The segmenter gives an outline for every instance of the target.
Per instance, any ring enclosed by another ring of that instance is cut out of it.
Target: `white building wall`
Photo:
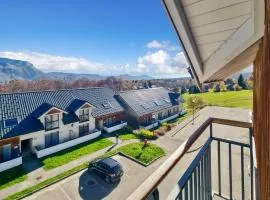
[[[63,112],[58,113],[59,115],[59,128],[48,131],[44,130],[28,134],[22,135],[20,136],[20,140],[32,139],[32,152],[35,152],[35,147],[40,147],[38,148],[43,149],[45,146],[45,135],[51,133],[55,132],[59,132],[59,142],[61,143],[66,142],[70,140],[70,136],[69,132],[73,130],[73,134],[74,138],[80,137],[79,136],[79,125],[86,123],[89,123],[89,127],[90,131],[91,132],[95,130],[95,119],[91,114],[92,110],[91,106],[89,112],[90,114],[89,119],[90,120],[82,123],[77,122],[70,124],[65,125],[62,120],[63,116]],[[44,127],[45,125],[45,119],[46,113],[39,118],[40,121],[44,123]],[[78,117],[79,115],[79,109],[76,113]]]
[[[19,157],[5,162],[4,163],[0,163],[0,172],[7,170],[20,165],[22,164],[22,157]]]

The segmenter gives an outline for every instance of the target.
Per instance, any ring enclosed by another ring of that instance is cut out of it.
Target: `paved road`
[[[165,136],[157,140],[156,143],[165,149],[167,155],[152,164],[148,167],[144,167],[125,158],[120,156],[114,156],[124,167],[124,175],[120,183],[111,185],[108,184],[99,177],[93,174],[89,174],[85,171],[76,174],[27,198],[27,200],[33,199],[46,200],[51,199],[64,200],[91,199],[89,200],[107,199],[124,200],[146,179],[159,167],[161,163],[165,161],[168,157],[174,151],[192,134],[194,130],[210,116],[247,121],[249,120],[248,110],[240,109],[208,107],[201,111],[200,115],[196,120],[194,125],[190,124],[180,131],[173,137],[169,136]],[[159,188],[161,199],[166,199],[177,182],[198,151],[194,151],[194,152],[187,154],[177,165],[160,185]],[[241,141],[248,141],[248,137],[247,130],[228,126],[215,125],[213,128],[215,134],[221,137],[232,139],[237,139]],[[233,174],[234,190],[233,195],[237,200],[240,194],[239,189],[240,180],[239,178],[240,170],[239,151],[233,147]],[[222,146],[222,166],[224,166],[222,172],[223,180],[222,184],[223,191],[228,192],[228,177],[227,168],[228,164],[227,153],[228,151],[227,146]],[[210,133],[206,130],[204,134],[192,147],[192,149],[196,149],[204,143]],[[249,156],[248,152],[245,152],[245,176],[248,177],[249,161],[248,163]],[[213,149],[212,158],[213,162],[212,163],[214,170],[216,170],[216,151]],[[215,175],[213,175],[213,182],[216,183],[217,179]],[[248,187],[249,181],[247,177],[245,182]],[[212,144],[214,149],[216,144]]]

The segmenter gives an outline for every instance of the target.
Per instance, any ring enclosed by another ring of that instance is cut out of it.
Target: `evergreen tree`
[[[240,74],[238,80],[238,85],[243,89],[248,89],[247,86],[246,82],[242,74]]]

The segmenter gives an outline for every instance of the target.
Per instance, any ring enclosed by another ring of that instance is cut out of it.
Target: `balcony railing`
[[[120,121],[113,123],[109,125],[104,125],[104,130],[108,133],[110,133],[123,128],[126,126],[127,126],[127,122],[123,121]]]
[[[209,135],[200,150],[182,176],[179,176],[179,180],[177,184],[171,191],[167,199],[204,200],[213,199],[213,196],[218,197],[221,199],[254,199],[253,167],[252,126],[250,123],[216,118],[209,118],[192,134],[190,138],[183,143],[145,182],[130,195],[128,199],[159,199],[159,185],[172,170],[181,159],[188,153],[190,148],[208,127],[210,128]],[[245,142],[227,139],[217,136],[218,134],[213,135],[213,128],[212,124],[220,124],[249,129],[248,142]],[[232,159],[232,155],[239,157],[239,162],[234,161],[237,159]],[[245,169],[244,165],[247,164],[248,161],[249,169]],[[218,158],[213,160],[213,153]]]

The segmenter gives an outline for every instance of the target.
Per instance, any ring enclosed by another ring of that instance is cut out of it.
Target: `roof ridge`
[[[166,88],[162,87],[155,87],[153,88],[149,88],[135,89],[131,90],[121,91],[118,93],[123,93],[132,92],[136,92],[144,90],[158,89],[164,89],[168,90]]]
[[[36,93],[49,92],[67,91],[80,90],[95,89],[100,89],[102,88],[109,89],[111,88],[103,87],[89,87],[87,88],[74,88],[66,89],[62,89],[56,90],[58,89],[52,90],[46,90],[38,91],[36,90],[32,91],[34,90],[29,91],[13,92],[3,92],[1,93],[0,91],[0,95],[4,95],[17,94],[32,93]]]

